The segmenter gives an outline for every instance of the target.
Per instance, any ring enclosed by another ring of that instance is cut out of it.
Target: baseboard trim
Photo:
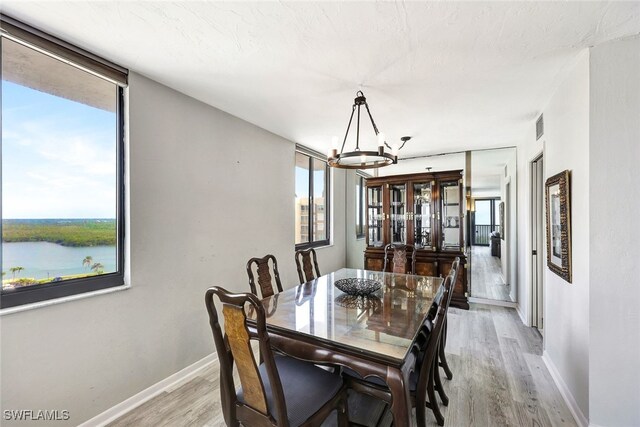
[[[491,305],[500,306],[505,307],[516,308],[518,304],[514,302],[508,301],[504,301],[496,300],[481,298],[473,297],[469,297],[468,300],[469,303],[473,303]]]
[[[519,303],[516,308],[516,310],[521,320],[524,325],[529,327],[531,326],[525,317],[524,313],[521,311],[520,307],[521,307]]]
[[[197,361],[191,365],[177,372],[129,398],[79,425],[79,427],[89,427],[104,426],[110,423],[156,396],[165,391],[188,381],[195,377],[199,372],[208,367],[217,360],[217,353],[212,353]]]
[[[546,351],[544,351],[542,357],[545,364],[561,394],[564,400],[572,414],[579,427],[589,427],[589,423],[577,404],[572,394],[562,378],[558,370]]]

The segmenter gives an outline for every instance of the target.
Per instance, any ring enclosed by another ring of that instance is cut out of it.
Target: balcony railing
[[[488,246],[490,242],[490,237],[492,230],[492,225],[475,225],[474,237],[473,244],[478,245]]]

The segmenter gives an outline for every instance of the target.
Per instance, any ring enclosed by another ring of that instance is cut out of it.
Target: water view
[[[2,221],[2,257],[3,287],[28,286],[53,280],[57,281],[84,275],[91,275],[115,272],[117,268],[116,219],[98,219],[82,218],[80,219],[6,219]]]
[[[116,246],[68,247],[56,243],[44,242],[20,242],[10,243],[2,242],[2,269],[6,274],[3,279],[11,279],[13,275],[9,268],[16,267],[24,268],[15,274],[15,278],[24,278],[43,279],[82,274],[92,273],[91,266],[96,263],[102,264],[104,272],[112,272],[116,270]],[[87,256],[92,258],[91,265],[84,261]]]
[[[120,92],[115,84],[73,67],[66,68],[64,76],[78,83],[77,87],[59,86],[48,77],[36,75],[25,69],[5,65],[18,63],[25,58],[41,61],[42,71],[49,69],[59,70],[61,65],[56,59],[43,55],[19,43],[3,39],[2,55],[12,59],[2,63],[1,189],[2,251],[0,262],[2,270],[2,292],[13,292],[17,288],[43,285],[86,276],[96,276],[117,271],[117,226],[119,187],[119,147],[120,123],[117,112]],[[93,87],[90,97],[79,88]]]

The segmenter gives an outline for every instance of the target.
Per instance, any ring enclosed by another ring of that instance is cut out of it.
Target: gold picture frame
[[[546,218],[547,262],[548,268],[568,282],[572,283],[571,252],[571,224],[570,171],[566,170],[547,179],[545,183]]]

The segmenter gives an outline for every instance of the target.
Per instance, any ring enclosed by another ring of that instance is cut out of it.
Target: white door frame
[[[530,278],[530,322],[531,326],[536,327],[543,335],[544,327],[544,275],[545,235],[544,230],[545,226],[544,187],[544,152],[540,151],[529,163],[530,185],[529,195],[530,197],[530,229],[529,259],[531,267]],[[537,163],[542,161],[541,166]]]

